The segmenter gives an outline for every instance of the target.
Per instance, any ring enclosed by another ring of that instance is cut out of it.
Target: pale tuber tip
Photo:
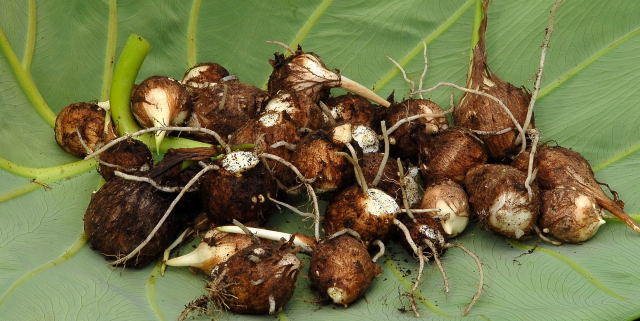
[[[388,107],[392,104],[371,90],[356,82],[344,76],[340,75],[340,88],[363,97],[380,105],[386,107]]]
[[[211,246],[203,242],[198,245],[195,250],[187,254],[167,260],[165,264],[169,266],[190,266],[199,268],[205,264],[211,259]]]

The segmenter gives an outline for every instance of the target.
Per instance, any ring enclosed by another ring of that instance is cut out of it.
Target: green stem
[[[31,74],[24,69],[8,41],[2,29],[0,27],[0,49],[6,58],[18,82],[24,93],[33,106],[43,119],[53,128],[55,124],[56,114],[52,111],[42,96],[36,86]]]
[[[110,100],[112,117],[120,135],[124,135],[138,131],[140,128],[134,119],[130,107],[130,96],[139,70],[145,58],[151,47],[148,41],[138,35],[132,34],[129,37],[121,53],[114,70],[111,87]],[[168,137],[164,139],[159,151],[164,152],[171,148],[208,147],[212,145],[206,143],[177,137]],[[155,145],[155,141],[152,134],[144,134],[135,138],[140,140],[144,143],[152,150],[156,150]]]
[[[107,32],[107,39],[105,49],[105,56],[103,70],[103,77],[100,100],[103,101],[109,99],[109,91],[112,79],[114,60],[116,51],[117,29],[117,5],[116,0],[109,0],[108,8],[109,8]]]
[[[138,131],[140,128],[134,119],[130,109],[130,98],[138,72],[145,58],[151,47],[150,43],[140,36],[133,34],[129,37],[121,53],[115,68],[112,78],[110,97],[111,113],[119,134],[124,135]],[[138,138],[151,147],[154,141],[149,134]]]
[[[67,164],[50,167],[40,168],[33,168],[20,165],[0,157],[0,168],[12,173],[23,177],[32,178],[41,181],[39,180],[66,178],[82,173],[96,166],[96,161],[92,160],[83,160],[74,162]]]
[[[201,4],[202,0],[193,0],[193,1],[189,18],[187,33],[187,62],[189,68],[193,67],[197,62],[196,37],[198,18],[200,11]]]
[[[474,22],[472,31],[471,46],[470,51],[471,59],[473,56],[473,49],[477,44],[480,38],[479,33],[480,26],[482,19],[483,13],[482,4],[482,0],[476,0],[474,19]]]
[[[31,65],[35,47],[36,37],[36,0],[28,0],[28,24],[27,35],[25,43],[25,48],[23,56],[22,64],[25,70],[30,70]]]

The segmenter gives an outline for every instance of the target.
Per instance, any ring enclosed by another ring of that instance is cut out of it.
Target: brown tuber
[[[108,259],[118,259],[128,254],[137,246],[145,240],[169,206],[176,194],[158,191],[155,187],[147,183],[127,180],[115,177],[102,186],[92,197],[84,217],[84,229],[92,248],[103,255]],[[175,211],[161,227],[148,244],[133,258],[122,263],[128,267],[143,267],[158,257],[185,227],[187,220],[191,217],[180,208],[185,203],[181,201]]]
[[[305,52],[300,47],[290,56],[285,58],[283,54],[275,53],[275,60],[270,60],[273,69],[268,82],[268,90],[271,97],[280,90],[285,90],[294,91],[308,96],[314,101],[322,100],[327,97],[330,88],[339,87],[345,90],[359,95],[383,106],[387,107],[391,104],[384,99],[365,87],[343,76],[339,73],[329,70],[316,54]]]
[[[524,124],[526,118],[531,96],[525,88],[519,88],[501,79],[488,69],[485,48],[487,21],[487,13],[489,1],[484,0],[483,5],[483,17],[480,25],[478,42],[473,51],[473,57],[467,83],[468,88],[480,91],[495,97],[504,103],[520,125]],[[514,128],[514,123],[512,119],[498,103],[488,97],[466,92],[453,112],[455,126],[460,126],[479,131],[494,132],[509,128]],[[497,135],[492,134],[484,135],[478,135],[485,141],[490,156],[497,161],[515,153],[517,147],[516,142],[517,132],[513,130]],[[533,128],[533,117],[529,128]]]
[[[200,189],[204,209],[207,213],[210,221],[215,224],[225,224],[230,223],[235,219],[241,222],[255,221],[264,222],[270,213],[274,203],[269,201],[269,197],[275,197],[277,188],[267,169],[253,152],[237,151],[226,155],[223,159],[221,169],[216,171],[210,171],[203,176]]]
[[[105,130],[105,110],[101,108],[96,104],[80,102],[64,107],[57,116],[54,129],[55,135],[55,139],[59,146],[72,155],[79,157],[83,157],[111,140],[116,138],[115,130],[111,122],[108,125],[107,130]],[[81,136],[82,140],[78,136],[78,132]],[[85,149],[82,142],[86,145]]]
[[[408,122],[401,125],[393,132],[389,136],[391,140],[395,142],[392,149],[402,158],[413,158],[418,152],[418,145],[415,137],[431,136],[449,127],[447,119],[443,114],[443,109],[438,105],[430,100],[420,99],[408,99],[400,103],[391,106],[386,115],[385,120],[388,126],[393,126],[403,119],[413,116],[424,114],[436,114],[442,116],[425,116]]]
[[[150,169],[153,165],[153,160],[151,152],[145,144],[138,140],[134,139],[129,139],[124,141],[120,142],[99,155],[98,158],[100,159],[101,163],[99,167],[99,172],[105,180],[113,179],[115,170],[125,173],[132,174],[138,172],[144,172]]]
[[[606,222],[601,217],[603,213],[601,209],[597,204],[594,198],[588,196],[574,190],[555,188],[557,189],[548,190],[543,193],[543,204],[540,222],[540,227],[543,231],[564,242],[573,243],[578,243],[586,241],[594,236],[600,226]]]
[[[533,232],[538,216],[540,208],[540,194],[539,189],[535,183],[531,184],[532,192],[531,199],[525,186],[526,174],[511,166],[487,164],[475,167],[466,174],[465,185],[469,195],[469,201],[482,224],[489,229],[499,234],[515,239],[519,239]]]
[[[320,193],[334,191],[343,187],[353,180],[353,168],[349,162],[342,156],[335,153],[343,150],[345,146],[340,146],[332,142],[328,134],[323,131],[319,131],[307,135],[300,141],[295,150],[291,159],[291,163],[300,170],[303,176],[309,179],[316,179],[310,184]]]
[[[395,216],[400,210],[399,206],[393,198],[381,190],[373,188],[369,188],[365,194],[359,186],[354,185],[336,194],[326,209],[324,224],[326,234],[332,234],[340,231],[346,228],[350,228],[358,233],[366,244],[378,240],[384,240],[387,236],[392,227]]]
[[[311,286],[319,291],[321,297],[329,299],[335,304],[347,306],[363,295],[369,287],[374,278],[382,272],[381,268],[373,262],[364,244],[359,240],[347,234],[343,234],[337,237],[325,239],[316,246],[310,264],[309,275]]]
[[[207,295],[209,299],[216,307],[239,313],[254,314],[274,314],[282,308],[293,295],[298,274],[302,264],[295,254],[286,249],[290,246],[286,244],[279,247],[273,247],[269,245],[255,244],[236,253],[225,262],[213,269],[210,281],[207,286]]]
[[[188,87],[188,91],[190,95],[193,106],[193,110],[187,122],[187,126],[205,128],[214,130],[224,138],[232,134],[239,128],[249,121],[256,118],[262,110],[263,106],[268,99],[267,93],[254,86],[239,81],[235,79],[221,80],[215,83],[210,83],[206,86],[201,87]],[[199,133],[194,135],[200,139],[209,142],[213,142],[211,136]]]
[[[351,94],[347,94],[330,98],[325,101],[331,115],[337,122],[347,121],[347,122],[363,124],[369,127],[377,126],[379,123],[378,119],[383,110],[379,106],[373,105],[366,99],[360,96]]]
[[[544,189],[550,189],[559,188],[572,189],[593,198],[597,201],[598,205],[611,212],[626,224],[637,232],[640,232],[640,227],[622,208],[616,201],[610,199],[603,191],[600,187],[594,176],[593,171],[587,160],[578,153],[567,148],[562,147],[540,146],[535,156],[534,166],[537,170],[536,182]],[[524,152],[519,154],[513,162],[513,166],[523,171],[527,171],[529,156],[529,152]]]
[[[446,178],[451,179],[459,183],[463,183],[467,172],[472,168],[487,162],[487,153],[485,145],[468,129],[461,127],[454,127],[445,130],[432,137],[425,137],[420,143],[419,163],[422,176],[425,181],[432,182]]]

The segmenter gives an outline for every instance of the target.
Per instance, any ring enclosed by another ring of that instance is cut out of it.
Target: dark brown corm
[[[353,166],[342,156],[335,153],[343,150],[345,146],[340,146],[332,142],[328,134],[323,131],[319,131],[306,135],[297,146],[291,159],[292,164],[298,168],[304,177],[311,179],[315,179],[312,183],[313,188],[320,193],[325,192],[334,191],[343,187],[353,181]]]
[[[467,172],[472,168],[476,166],[487,162],[487,152],[484,144],[468,129],[461,127],[455,127],[445,130],[434,136],[426,138],[420,144],[419,164],[423,179],[427,182],[432,182],[446,178],[451,179],[459,183],[463,182]]]
[[[105,111],[96,104],[80,102],[64,107],[57,116],[54,129],[56,141],[61,148],[77,157],[84,157],[89,153],[78,136],[79,132],[86,147],[93,151],[112,139],[116,138],[115,129],[110,121],[106,131],[104,127],[105,123]]]
[[[428,257],[433,257],[432,249],[427,244],[427,240],[431,243],[437,251],[436,255],[439,257],[443,255],[447,248],[445,246],[446,242],[444,230],[439,222],[427,213],[413,213],[415,221],[407,215],[401,215],[400,220],[408,229],[412,240],[418,247],[422,248],[424,254]],[[401,243],[409,253],[414,253],[404,234],[400,230],[399,237]]]
[[[288,243],[279,248],[268,245],[255,244],[236,253],[225,262],[214,268],[211,274],[211,280],[207,286],[207,295],[214,305],[220,308],[239,313],[254,314],[274,314],[282,308],[293,295],[298,274],[302,264],[295,254],[287,250]]]
[[[465,186],[469,195],[469,201],[480,221],[484,226],[497,233],[515,239],[519,239],[533,232],[540,211],[540,194],[538,186],[534,183],[531,184],[532,194],[530,198],[525,187],[526,174],[511,166],[504,165],[484,164],[471,169],[466,175]]]
[[[403,159],[414,157],[418,152],[418,145],[416,141],[418,136],[431,136],[448,127],[448,123],[446,117],[442,115],[443,109],[438,105],[430,100],[420,99],[408,99],[400,103],[392,105],[386,114],[385,119],[388,129],[401,120],[408,117],[423,114],[438,114],[442,116],[432,116],[422,117],[403,124],[389,136],[395,142],[391,148]]]
[[[504,81],[490,71],[487,65],[487,57],[485,51],[485,36],[487,25],[487,13],[489,1],[483,1],[484,14],[479,31],[479,40],[473,51],[473,59],[467,82],[467,88],[481,91],[491,95],[502,101],[522,126],[525,121],[531,94],[524,88],[518,88],[509,83]],[[481,131],[495,132],[508,128],[514,128],[513,121],[497,102],[487,97],[467,92],[463,96],[453,113],[455,125]],[[493,159],[500,160],[514,153],[517,147],[515,143],[518,131],[513,130],[499,135],[478,135],[486,142],[489,154]],[[532,118],[530,128],[534,128]]]
[[[176,193],[167,193],[159,191],[148,183],[124,180],[115,176],[93,194],[84,217],[84,229],[92,248],[110,260],[118,259],[128,254],[144,241],[163,215],[175,197]],[[142,267],[159,257],[162,253],[184,228],[188,215],[182,211],[180,202],[179,204],[147,245],[141,249],[137,255],[122,264],[127,267]]]
[[[138,172],[144,172],[150,169],[153,165],[153,160],[151,152],[145,144],[138,140],[134,139],[128,139],[113,146],[98,156],[101,161],[102,161],[99,167],[99,171],[105,180],[109,180],[114,177],[114,171],[118,171],[131,174]]]
[[[597,204],[595,199],[574,190],[557,188],[543,192],[543,206],[540,221],[540,227],[545,232],[564,242],[573,243],[578,243],[586,241],[594,236],[600,226],[605,223],[601,216],[603,214],[601,209]]]
[[[207,212],[209,220],[216,224],[229,224],[235,219],[241,222],[255,221],[264,222],[270,213],[273,204],[268,197],[275,197],[277,186],[267,170],[262,163],[258,164],[251,168],[239,173],[222,168],[216,171],[210,171],[203,176],[200,189],[200,193],[203,203],[203,208]]]
[[[323,298],[330,300],[335,304],[347,306],[363,295],[369,287],[374,278],[382,272],[381,268],[373,262],[364,244],[352,236],[345,234],[334,238],[324,240],[316,246],[311,259],[309,274],[311,286],[317,290]]]
[[[352,94],[346,94],[335,97],[328,98],[325,102],[332,116],[337,122],[346,121],[353,123],[358,123],[373,127],[379,126],[379,119],[382,112],[381,106],[374,105],[364,98],[360,96]]]
[[[231,79],[214,83],[209,83],[204,86],[198,87],[188,87],[188,91],[193,105],[193,111],[187,122],[188,126],[206,128],[215,131],[226,139],[227,136],[233,134],[236,130],[249,121],[256,118],[262,110],[263,106],[268,99],[267,93],[254,86],[239,81],[235,79]],[[201,134],[193,134],[198,138],[205,141],[212,142],[213,138],[209,135]]]

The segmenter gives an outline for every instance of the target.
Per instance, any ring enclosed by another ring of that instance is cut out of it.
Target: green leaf
[[[182,269],[171,269],[161,278],[157,266],[139,270],[114,269],[88,247],[82,233],[82,217],[92,191],[98,188],[99,178],[90,163],[58,167],[56,173],[23,167],[49,168],[78,161],[61,150],[54,141],[47,105],[55,113],[71,102],[102,99],[107,96],[113,60],[131,32],[144,36],[153,47],[139,74],[138,80],[157,74],[179,77],[194,61],[214,61],[224,65],[242,80],[263,87],[271,69],[267,61],[278,48],[264,41],[279,40],[320,54],[328,65],[386,96],[395,90],[396,97],[405,97],[409,88],[385,55],[400,61],[414,80],[422,71],[422,41],[428,44],[429,67],[424,88],[441,81],[465,84],[475,12],[475,0],[307,1],[140,1],[27,0],[4,1],[0,16],[1,40],[0,73],[0,163],[0,209],[0,320],[174,320],[188,302],[203,293],[203,278]],[[640,3],[633,1],[565,1],[560,9],[545,68],[541,96],[536,106],[536,123],[545,139],[579,151],[593,164],[598,179],[607,182],[620,193],[629,213],[640,213],[640,185],[636,182],[640,156],[640,108],[640,64],[636,63],[640,45]],[[592,240],[582,245],[552,246],[544,243],[528,254],[535,244],[512,242],[474,226],[457,240],[478,254],[484,264],[486,280],[483,294],[468,319],[519,320],[616,320],[640,318],[639,236],[616,220],[609,220]],[[490,8],[487,48],[491,70],[516,85],[532,86],[551,1],[494,0]],[[404,294],[413,280],[417,264],[397,244],[390,244],[382,263],[384,270],[365,297],[347,309],[317,305],[305,278],[300,278],[296,294],[278,318],[282,320],[359,320],[414,319],[413,315],[397,310],[408,307]],[[418,307],[427,319],[457,319],[475,291],[478,273],[472,260],[453,248],[442,260],[450,279],[451,292],[443,294],[441,278],[432,263],[427,266]],[[279,213],[269,224],[286,232],[307,228],[291,213]],[[451,89],[441,89],[428,97],[447,107]],[[268,317],[215,314],[216,319],[272,319]]]

